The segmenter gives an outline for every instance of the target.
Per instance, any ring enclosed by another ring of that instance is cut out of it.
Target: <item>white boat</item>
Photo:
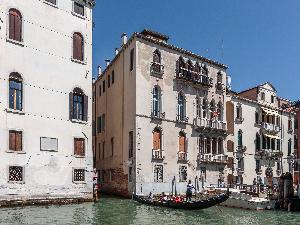
[[[241,190],[234,189],[230,190],[231,193],[229,199],[221,204],[223,206],[229,207],[246,209],[255,210],[259,210],[272,209],[273,207],[271,203],[267,198],[255,197],[249,194],[245,193],[244,194]]]

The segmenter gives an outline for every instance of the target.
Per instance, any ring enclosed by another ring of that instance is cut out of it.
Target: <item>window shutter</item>
[[[15,133],[11,131],[9,133],[9,150],[14,150],[15,152],[16,148],[15,142],[16,143],[15,137]]]
[[[15,29],[15,17],[11,11],[9,14],[9,38],[15,40],[15,31],[14,33]]]
[[[81,141],[81,155],[84,156],[85,154],[85,142],[83,138]]]
[[[84,101],[83,108],[84,106],[83,117],[83,121],[87,121],[88,117],[88,96],[84,95]]]
[[[185,137],[183,136],[179,136],[179,152],[185,152]]]
[[[153,134],[153,149],[156,150],[160,149],[160,145],[161,147],[160,142],[160,133],[156,131],[154,131]]]
[[[233,169],[234,162],[234,158],[232,157],[228,157],[228,162],[227,166],[231,169]]]
[[[78,140],[76,139],[74,139],[74,155],[78,155]]]
[[[73,118],[73,94],[71,91],[69,94],[69,119],[72,120]]]
[[[78,34],[75,33],[73,36],[73,58],[79,60],[80,60],[79,55],[79,44],[80,42]]]
[[[16,149],[14,150],[18,151],[22,151],[22,132],[16,132]]]
[[[20,17],[21,16],[16,15],[15,18],[15,40],[21,42],[21,37],[22,29],[21,31],[22,27],[22,21]]]

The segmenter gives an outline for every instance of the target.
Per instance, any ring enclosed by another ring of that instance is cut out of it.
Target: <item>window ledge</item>
[[[48,149],[50,150],[44,149],[40,149],[41,152],[58,152],[58,150],[52,150]]]
[[[85,125],[88,124],[87,121],[84,121],[75,119],[71,119],[71,121],[72,123],[85,124]]]
[[[78,155],[74,155],[75,158],[85,158],[85,156]]]
[[[25,181],[8,181],[9,184],[25,184]]]
[[[11,39],[7,37],[6,41],[7,39],[7,42],[17,45],[18,45],[22,47],[24,47],[24,45],[23,41],[19,42],[21,41],[17,41],[13,39]]]
[[[84,15],[79,14],[73,11],[71,11],[71,13],[72,15],[85,20],[88,18]]]
[[[43,2],[48,5],[58,9],[58,6],[56,4],[52,4],[52,3],[45,0]]]
[[[78,185],[82,184],[86,184],[86,182],[84,181],[73,181],[74,184]]]
[[[21,154],[26,154],[26,152],[24,151],[19,151],[9,150],[4,151],[7,153]]]
[[[86,60],[82,61],[81,60],[75,59],[72,57],[71,56],[71,61],[82,65],[87,65],[87,64]]]
[[[16,110],[7,108],[6,111],[7,113],[11,113],[16,114],[25,115],[25,112],[20,110]]]

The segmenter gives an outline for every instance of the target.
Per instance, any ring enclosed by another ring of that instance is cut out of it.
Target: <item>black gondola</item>
[[[205,200],[193,201],[188,202],[184,201],[182,202],[178,202],[170,201],[172,200],[162,202],[160,201],[151,200],[146,197],[133,194],[133,200],[143,204],[155,206],[166,207],[176,209],[192,210],[196,210],[208,208],[216,205],[226,201],[229,197],[228,191],[226,194],[221,194],[217,196],[211,197]]]

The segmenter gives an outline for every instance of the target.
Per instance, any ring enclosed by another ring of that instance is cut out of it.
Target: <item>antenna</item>
[[[224,56],[224,41],[222,38],[221,43],[221,59],[223,62]]]

